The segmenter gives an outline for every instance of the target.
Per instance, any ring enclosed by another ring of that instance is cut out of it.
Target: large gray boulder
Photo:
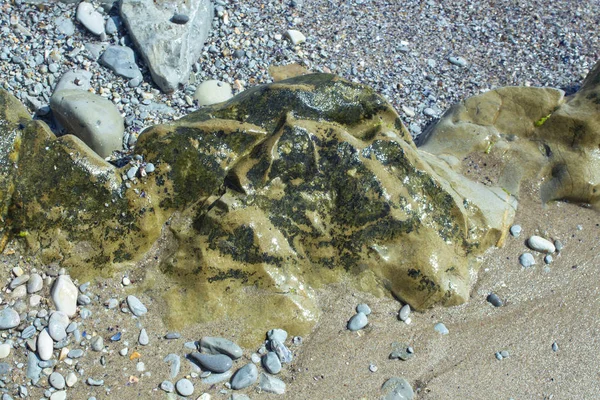
[[[156,2],[152,0],[123,0],[121,4],[121,15],[138,50],[148,65],[154,82],[165,92],[172,92],[178,89],[179,84],[187,82],[192,66],[199,57],[208,34],[213,14],[212,6],[209,0],[194,0],[183,2],[173,0]],[[185,24],[172,18],[177,14],[185,15],[190,18]]]
[[[97,95],[81,90],[62,90],[53,94],[50,102],[50,106],[56,118],[68,133],[78,137],[101,157],[106,157],[116,150],[121,150],[124,127],[123,118],[113,103]]]

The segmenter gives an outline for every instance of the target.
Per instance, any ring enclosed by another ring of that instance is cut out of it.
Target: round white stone
[[[215,80],[208,80],[199,85],[194,95],[194,99],[198,100],[198,105],[201,106],[216,104],[226,101],[233,97],[232,88],[228,83]]]
[[[37,340],[37,350],[39,358],[43,361],[46,361],[52,358],[53,352],[53,341],[48,332],[46,328],[39,333]]]
[[[528,246],[533,250],[546,253],[555,253],[556,249],[553,243],[539,236],[531,236],[528,240]]]
[[[3,359],[7,357],[10,353],[12,346],[8,343],[4,343],[0,345],[0,359]]]

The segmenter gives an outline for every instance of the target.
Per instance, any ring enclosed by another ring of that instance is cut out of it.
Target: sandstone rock
[[[179,84],[187,82],[193,64],[199,57],[210,28],[213,15],[212,5],[209,0],[192,0],[188,2],[180,2],[172,0],[156,2],[150,0],[123,0],[121,4],[121,16],[139,52],[147,63],[154,81],[164,92],[171,92],[178,89]],[[185,14],[190,20],[184,24],[175,23],[169,20],[175,14]]]
[[[268,71],[272,78],[274,82],[276,82],[287,79],[303,75],[311,74],[308,70],[302,66],[298,64],[293,63],[287,65],[277,66],[273,65],[269,66]]]
[[[115,106],[108,100],[88,92],[79,90],[61,90],[52,96],[50,105],[58,120],[70,134],[77,136],[101,157],[108,157],[113,151],[122,149],[124,126],[123,118]]]

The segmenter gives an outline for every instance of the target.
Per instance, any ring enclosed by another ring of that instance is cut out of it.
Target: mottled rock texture
[[[1,167],[7,172],[0,181],[3,233],[27,232],[26,240],[45,261],[58,260],[80,274],[143,265],[147,290],[163,293],[173,321],[229,318],[243,321],[251,329],[279,326],[293,332],[307,331],[319,315],[312,288],[344,279],[356,288],[379,294],[391,293],[419,310],[436,304],[453,305],[466,301],[477,270],[476,256],[492,246],[501,244],[513,219],[520,180],[548,176],[542,183],[542,200],[569,199],[598,205],[595,189],[600,175],[598,133],[598,66],[575,96],[564,101],[562,92],[553,89],[505,88],[472,98],[448,111],[418,149],[395,112],[385,100],[370,89],[327,74],[307,75],[249,89],[226,102],[203,108],[171,124],[150,127],[140,137],[135,151],[156,167],[153,174],[133,180],[131,189],[120,180],[124,172],[103,161],[74,136],[55,137],[41,121],[30,121],[23,108],[7,92],[0,92]],[[482,183],[470,179],[465,162],[488,157],[501,167],[497,175]]]

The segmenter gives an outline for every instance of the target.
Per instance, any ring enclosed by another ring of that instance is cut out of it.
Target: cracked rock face
[[[279,326],[295,332],[307,332],[320,314],[312,290],[342,279],[357,288],[379,294],[393,294],[420,310],[435,304],[454,305],[466,301],[478,267],[475,258],[491,246],[501,245],[514,216],[520,180],[547,174],[561,182],[556,165],[565,165],[569,171],[586,170],[585,175],[570,174],[570,186],[557,184],[552,198],[575,198],[595,204],[593,184],[586,186],[578,179],[593,183],[600,175],[598,164],[598,109],[595,102],[599,80],[591,74],[580,93],[565,101],[561,92],[553,89],[505,88],[469,99],[449,111],[418,149],[390,104],[370,89],[327,74],[312,74],[250,89],[224,103],[205,107],[173,123],[151,127],[140,136],[135,152],[156,166],[154,172],[133,181],[128,189],[122,179],[128,167],[118,170],[98,157],[78,139],[68,135],[57,139],[41,121],[27,121],[16,99],[0,91],[1,166],[10,173],[1,181],[3,233],[27,231],[27,242],[44,261],[60,260],[78,274],[108,273],[122,267],[143,266],[147,291],[161,289],[173,322],[188,320],[238,319],[252,330]],[[488,183],[470,179],[464,160],[489,157],[504,168]],[[562,118],[561,109],[569,104],[584,129],[568,143],[551,127]],[[502,157],[520,157],[510,163]]]
[[[210,0],[192,0],[183,2],[171,0],[123,0],[121,4],[120,13],[138,50],[148,65],[154,82],[165,92],[173,92],[179,88],[179,84],[187,82],[192,66],[200,55],[209,31],[213,15],[213,10]],[[172,16],[177,15],[186,15],[190,19],[184,24],[172,22]]]

